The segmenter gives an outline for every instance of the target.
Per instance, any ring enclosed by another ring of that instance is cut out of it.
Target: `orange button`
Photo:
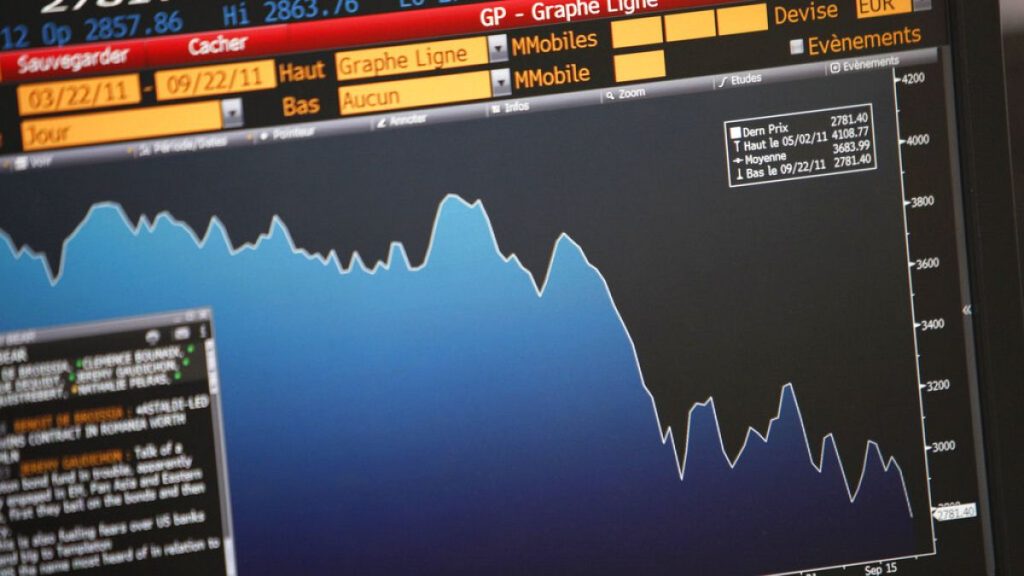
[[[64,81],[20,85],[17,89],[17,97],[20,114],[24,116],[136,104],[141,103],[141,91],[138,73],[122,75]]]
[[[276,88],[277,84],[275,61],[271,59],[256,61],[159,71],[154,74],[157,100],[164,101],[265,90]]]
[[[615,82],[629,82],[648,79],[661,78],[666,76],[665,58],[663,49],[645,52],[618,55],[614,55]]]
[[[24,121],[21,126],[24,151],[35,151],[194,133],[216,131],[223,127],[220,101],[214,100],[195,103],[160,106],[111,112],[99,112]]]
[[[436,71],[487,64],[489,60],[489,50],[486,36],[479,37],[356,50],[336,53],[335,58],[338,81],[345,81],[431,71]]]
[[[856,4],[857,15],[859,19],[909,13],[913,11],[913,0],[854,0]]]
[[[491,75],[489,71],[480,71],[429,77],[339,87],[340,114],[344,116],[374,112],[379,112],[422,107],[492,98]]]
[[[718,34],[722,36],[764,31],[769,29],[767,4],[757,4],[717,9]]]

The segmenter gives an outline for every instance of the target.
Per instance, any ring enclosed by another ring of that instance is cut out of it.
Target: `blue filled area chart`
[[[167,211],[152,219],[132,220],[117,203],[96,203],[65,242],[59,266],[0,234],[0,271],[5,293],[0,314],[4,328],[42,326],[208,305],[216,314],[227,453],[239,570],[241,574],[321,573],[396,574],[415,566],[424,573],[735,574],[783,573],[913,554],[919,538],[907,479],[891,447],[872,441],[852,448],[861,459],[842,459],[836,436],[810,437],[804,421],[815,408],[800,403],[802,387],[828,384],[795,380],[764,382],[776,390],[771,419],[750,422],[741,450],[726,448],[718,416],[728,401],[712,397],[677,409],[689,413],[685,435],[659,422],[659,405],[644,383],[643,368],[607,281],[570,234],[562,234],[551,247],[549,267],[540,286],[496,234],[484,203],[449,194],[438,206],[425,259],[412,263],[401,243],[392,243],[387,259],[375,264],[309,252],[297,245],[285,219],[275,217],[255,242],[236,243],[220,219],[197,231]]]

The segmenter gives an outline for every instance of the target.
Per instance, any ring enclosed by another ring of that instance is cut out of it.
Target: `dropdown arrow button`
[[[487,37],[488,41],[489,60],[493,63],[507,62],[509,59],[508,51],[504,49],[508,44],[507,34],[499,34],[497,35],[492,35]]]

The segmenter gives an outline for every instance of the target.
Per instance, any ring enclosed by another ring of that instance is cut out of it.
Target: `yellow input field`
[[[666,76],[664,50],[645,52],[621,55],[615,55],[614,60],[616,82],[626,82],[647,79],[660,78]]]
[[[341,81],[390,76],[409,73],[444,70],[485,64],[489,64],[489,50],[486,36],[472,38],[431,42],[340,52],[335,54],[337,79]]]
[[[23,148],[27,151],[35,151],[176,135],[220,130],[223,126],[220,101],[205,101],[197,103],[180,104],[110,112],[101,112],[25,121],[21,125]]]
[[[716,36],[717,31],[715,10],[705,10],[696,12],[667,15],[665,17],[665,28],[666,40],[670,42],[690,40]]]
[[[432,77],[339,87],[340,112],[342,116],[420,107],[490,98],[492,96],[490,71],[481,71]]]
[[[767,4],[759,4],[717,9],[719,36],[764,31],[768,30],[768,15]]]
[[[136,104],[141,101],[141,91],[138,73],[121,75],[65,81],[30,84],[19,86],[17,90],[17,98],[20,115],[25,116]]]
[[[913,5],[912,0],[856,0],[857,16],[860,19],[908,13],[913,12]]]
[[[612,48],[623,48],[653,44],[663,42],[662,17],[648,17],[626,20],[615,21],[611,23]]]
[[[255,61],[170,70],[156,72],[155,77],[157,100],[163,101],[239,93],[271,89],[278,87],[274,59]]]

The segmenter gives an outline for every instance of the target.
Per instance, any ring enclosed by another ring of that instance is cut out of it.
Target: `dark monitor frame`
[[[1022,286],[1019,212],[1012,185],[1005,78],[998,0],[950,0],[951,27],[960,142],[971,281],[974,294],[974,326],[976,339],[997,574],[1024,574],[1024,460],[1017,445],[1022,436],[1019,424],[1024,413],[1024,292]]]

